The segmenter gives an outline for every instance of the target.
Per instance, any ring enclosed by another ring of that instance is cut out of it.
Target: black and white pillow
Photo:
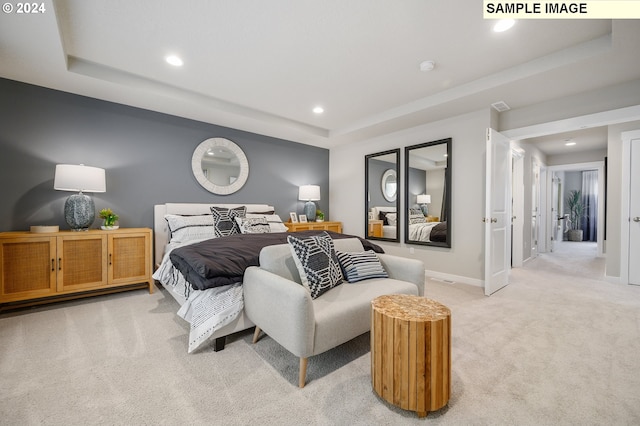
[[[353,283],[364,280],[375,278],[389,278],[388,274],[381,263],[374,251],[370,250],[363,252],[337,252],[336,254],[344,275],[348,282]]]
[[[181,243],[194,240],[198,240],[212,238],[216,237],[214,220],[212,214],[200,215],[182,215],[166,214],[164,217],[167,223],[170,233],[170,242],[175,243]]]
[[[235,219],[239,227],[241,234],[271,233],[271,228],[265,216],[260,216],[258,217],[249,217],[251,218],[236,217]]]
[[[263,214],[249,213],[246,214],[246,218],[265,217],[270,227],[270,232],[274,233],[277,232],[287,232],[288,228],[284,224],[280,216],[272,212],[267,212]]]
[[[409,208],[409,224],[415,224],[426,223],[426,219],[424,215],[420,209],[413,208]]]
[[[314,299],[334,287],[342,283],[343,279],[343,274],[337,259],[332,238],[325,232],[316,236],[306,237],[301,238],[290,235],[287,238],[295,262],[301,277],[302,283],[310,292],[312,298]]]
[[[215,232],[217,237],[230,236],[228,235],[241,234],[240,229],[235,219],[237,217],[245,217],[246,213],[246,207],[244,206],[231,209],[227,208],[211,206],[211,210],[215,226]]]

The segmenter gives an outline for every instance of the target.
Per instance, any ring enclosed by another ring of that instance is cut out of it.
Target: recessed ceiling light
[[[420,70],[424,72],[427,72],[433,70],[435,67],[435,61],[431,60],[426,60],[420,63]]]
[[[565,146],[572,146],[576,145],[576,142],[570,141],[572,142],[567,142],[566,141]]]
[[[316,114],[321,114],[325,111],[324,110],[321,106],[317,106],[313,108],[313,112]]]
[[[182,59],[175,55],[170,55],[166,57],[165,58],[166,62],[170,64],[171,65],[176,66],[178,67],[183,65],[183,61]]]
[[[501,19],[494,25],[493,30],[495,32],[502,32],[506,31],[511,28],[515,24],[515,20],[511,19]]]

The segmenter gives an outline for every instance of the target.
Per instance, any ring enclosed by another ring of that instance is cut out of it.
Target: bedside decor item
[[[298,218],[296,213],[294,212],[290,212],[290,222],[293,223],[298,223]]]
[[[99,217],[103,219],[104,221],[100,229],[107,230],[114,230],[120,228],[115,224],[119,218],[119,216],[113,212],[111,208],[104,208],[99,213]]]
[[[31,226],[30,228],[30,232],[33,233],[48,233],[59,232],[59,226],[55,225],[56,226],[39,225],[37,226]]]
[[[431,196],[427,194],[420,194],[422,195],[417,195],[417,204],[419,204],[424,215],[424,216],[428,216],[428,208],[427,204],[431,204]]]
[[[319,222],[323,222],[325,218],[325,217],[324,213],[320,210],[317,210],[316,213],[316,221]]]
[[[316,220],[316,208],[315,201],[320,201],[320,187],[317,185],[304,185],[299,187],[299,200],[306,201],[305,205],[304,210],[307,220],[312,222]]]
[[[60,164],[56,165],[54,181],[54,189],[66,191],[78,191],[78,194],[71,195],[65,202],[64,210],[65,220],[72,230],[77,231],[86,231],[95,219],[95,206],[93,200],[82,192],[106,192],[105,170],[100,168],[81,165]]]

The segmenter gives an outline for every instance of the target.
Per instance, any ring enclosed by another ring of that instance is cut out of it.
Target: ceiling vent
[[[499,101],[492,104],[491,105],[495,110],[499,112],[503,112],[512,109],[503,101]]]

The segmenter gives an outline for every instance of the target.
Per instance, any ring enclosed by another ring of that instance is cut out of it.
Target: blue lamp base
[[[308,221],[315,221],[316,219],[316,207],[315,202],[311,201],[307,201],[304,207],[304,211]]]
[[[81,193],[69,196],[64,205],[64,212],[65,220],[72,230],[77,231],[86,231],[93,223],[95,219],[95,206],[93,200],[88,196]]]

